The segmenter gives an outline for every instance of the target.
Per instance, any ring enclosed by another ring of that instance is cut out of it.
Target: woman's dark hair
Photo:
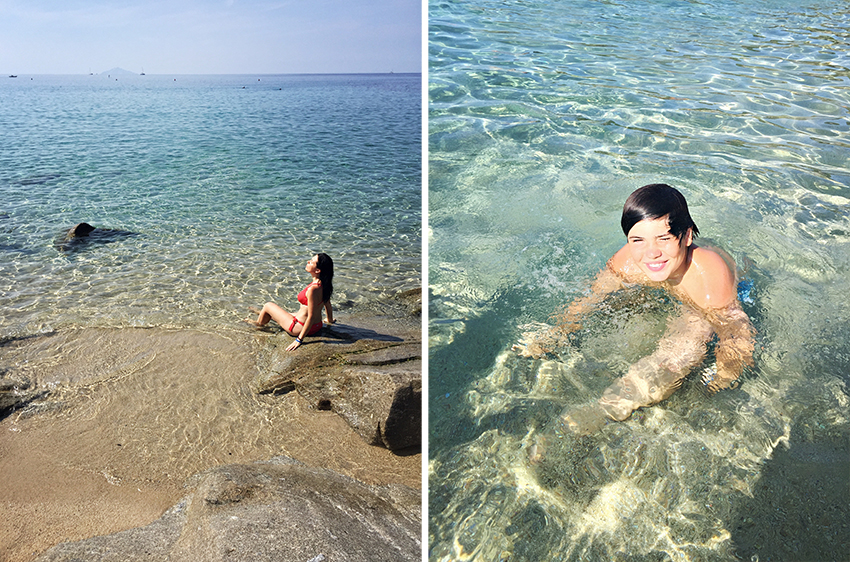
[[[685,198],[678,190],[666,184],[650,184],[637,189],[629,196],[624,205],[621,221],[622,230],[626,236],[635,224],[643,220],[654,220],[667,217],[670,233],[680,240],[690,228],[694,237],[700,234],[696,225],[690,216]]]
[[[332,282],[334,274],[333,260],[326,253],[319,253],[317,256],[317,266],[319,270],[318,276],[321,283],[323,299],[323,302],[329,302],[333,291],[333,284]]]

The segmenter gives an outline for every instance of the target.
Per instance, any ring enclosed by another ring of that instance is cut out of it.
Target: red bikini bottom
[[[315,324],[310,328],[306,334],[307,336],[311,336],[315,334],[322,329],[324,323],[320,322]],[[295,331],[296,324],[303,326],[303,322],[294,317],[292,323],[290,326],[288,331],[293,334],[299,333]]]

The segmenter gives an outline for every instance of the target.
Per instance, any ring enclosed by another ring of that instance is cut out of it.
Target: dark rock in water
[[[54,243],[55,248],[62,252],[68,252],[73,251],[79,248],[84,244],[113,242],[121,238],[136,235],[136,233],[128,231],[116,229],[103,229],[95,227],[87,223],[83,222],[72,227],[59,236]]]
[[[88,223],[83,222],[76,225],[69,230],[66,237],[69,239],[72,238],[90,236],[88,235],[96,229]]]
[[[55,546],[37,558],[35,562],[68,562],[80,560],[91,562],[161,561],[186,560],[249,562],[299,562],[345,560],[352,562],[393,561],[416,561],[421,559],[421,504],[419,492],[403,485],[371,486],[329,470],[308,467],[285,456],[264,462],[217,467],[190,479],[191,493],[151,525],[118,533]]]
[[[14,409],[25,405],[44,394],[33,388],[30,381],[24,376],[11,374],[5,369],[0,368],[0,416],[3,416]]]

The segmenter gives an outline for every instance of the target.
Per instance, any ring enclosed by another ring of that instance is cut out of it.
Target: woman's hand
[[[301,347],[300,346],[302,342],[300,338],[296,338],[286,349],[286,351],[293,351],[299,347]]]

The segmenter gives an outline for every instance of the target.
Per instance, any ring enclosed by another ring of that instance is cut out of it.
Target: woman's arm
[[[569,334],[581,328],[580,318],[588,313],[609,294],[623,287],[622,280],[612,267],[613,257],[604,269],[600,271],[585,296],[575,300],[568,306],[553,314],[551,318],[555,321],[556,325],[532,332],[525,332],[519,344],[513,346],[514,350],[525,356],[538,357],[558,347],[563,346]]]
[[[737,300],[728,306],[720,309],[713,309],[708,312],[707,317],[718,336],[718,343],[715,349],[717,372],[713,379],[708,383],[709,390],[713,392],[730,387],[740,376],[745,365],[752,366],[753,362],[754,338],[755,330],[749,318]]]
[[[737,279],[735,273],[736,266],[730,255],[718,248],[708,248],[694,247],[691,266],[682,284],[687,298],[700,309],[718,337],[715,353],[717,371],[707,385],[711,392],[729,388],[741,375],[745,365],[753,365],[754,336],[755,330],[748,316],[742,309],[737,297]]]
[[[332,305],[330,300],[328,300],[328,301],[324,303],[325,310],[327,318],[328,323],[333,324],[335,321],[333,317],[333,312]]]

